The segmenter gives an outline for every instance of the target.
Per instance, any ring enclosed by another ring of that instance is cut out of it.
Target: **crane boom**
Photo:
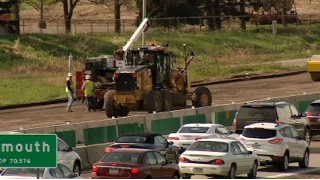
[[[126,52],[136,43],[140,36],[141,36],[142,32],[144,32],[148,26],[148,18],[145,18],[141,23],[134,33],[131,37],[130,39],[123,48],[122,50],[125,52]]]

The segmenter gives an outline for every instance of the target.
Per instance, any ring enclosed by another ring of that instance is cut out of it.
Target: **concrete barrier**
[[[188,109],[176,110],[171,112],[172,116],[172,118],[179,117],[180,119],[180,125],[181,127],[184,123],[183,122],[183,118],[184,116],[188,116],[197,115],[197,109],[195,108],[193,109]]]
[[[172,118],[172,113],[170,112],[159,112],[161,113],[151,114],[144,116],[144,122],[146,130],[146,132],[152,132],[152,129],[151,122],[155,120],[165,119]]]
[[[81,169],[84,170],[88,170],[92,168],[92,167],[89,162],[88,159],[87,148],[89,147],[83,146],[82,147],[78,147],[74,148],[74,151],[78,153],[81,159]]]
[[[77,144],[83,144],[85,139],[84,138],[84,129],[88,128],[87,127],[87,124],[85,123],[77,123],[72,125],[74,126],[76,133],[76,140]]]
[[[199,114],[205,114],[206,118],[206,122],[209,123],[213,123],[213,119],[212,112],[214,112],[214,108],[216,108],[212,106],[209,106],[205,107],[201,107],[196,109],[196,113]]]
[[[222,105],[218,106],[214,106],[212,109],[211,116],[212,121],[211,119],[211,123],[217,123],[216,119],[217,115],[217,113],[225,111],[224,110],[224,106]]]
[[[39,133],[43,134],[50,133],[55,133],[56,131],[55,132],[55,127],[53,126],[49,127],[43,127],[28,129],[25,130],[26,134],[32,134],[37,133],[35,134]]]
[[[131,132],[145,132],[146,130],[144,120],[144,116],[136,115],[134,116],[126,117],[122,118],[118,118],[116,119],[117,125],[117,137],[118,137],[123,134]]]

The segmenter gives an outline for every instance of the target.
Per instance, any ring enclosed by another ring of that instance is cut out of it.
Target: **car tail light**
[[[272,144],[281,144],[283,140],[284,139],[276,138],[278,139],[269,140],[268,142]]]
[[[105,150],[106,153],[110,152],[116,149],[116,148],[111,147],[107,147]]]
[[[201,138],[196,138],[196,140],[199,140],[203,138]]]
[[[98,172],[98,167],[95,165],[93,165],[93,170],[92,171],[96,173]]]
[[[233,129],[235,132],[238,128],[238,124],[237,119],[234,119],[233,124]]]
[[[133,168],[131,172],[131,174],[139,174],[140,173],[140,169],[138,168]]]
[[[313,112],[306,112],[306,115],[309,116],[315,116],[319,115],[319,113]]]
[[[225,162],[221,159],[217,159],[212,162],[212,163],[218,165],[223,165],[224,163]]]
[[[186,163],[190,162],[190,160],[184,157],[181,157],[180,160],[180,162]]]
[[[282,123],[282,121],[281,120],[277,120],[274,122],[278,123]]]
[[[179,140],[179,138],[177,137],[169,137],[168,140]]]

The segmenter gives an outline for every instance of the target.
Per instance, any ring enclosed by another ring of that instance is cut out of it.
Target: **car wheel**
[[[73,172],[77,173],[80,177],[81,171],[81,166],[79,162],[78,161],[74,164],[73,171]]]
[[[308,144],[309,146],[311,144],[312,134],[310,129],[308,127],[305,132],[305,137]]]
[[[287,152],[286,152],[283,158],[282,159],[282,160],[279,165],[280,170],[284,171],[288,170],[289,166],[289,156]]]
[[[235,164],[232,164],[228,173],[227,178],[230,179],[235,179],[236,175],[236,168]]]
[[[251,170],[250,173],[247,174],[248,179],[255,179],[257,176],[257,172],[258,166],[256,161],[255,161]]]
[[[180,176],[178,172],[174,172],[176,173],[174,174],[172,179],[180,179]]]
[[[299,167],[302,168],[307,168],[309,165],[309,152],[307,149],[304,154],[303,158],[299,163]]]
[[[191,179],[191,175],[189,174],[183,174],[185,173],[181,174],[181,178],[184,179]]]

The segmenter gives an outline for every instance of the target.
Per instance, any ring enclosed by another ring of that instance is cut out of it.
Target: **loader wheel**
[[[192,105],[196,107],[212,106],[212,96],[210,90],[207,88],[202,86],[197,88],[196,89],[192,96]]]
[[[163,111],[171,111],[172,109],[172,104],[173,106],[172,99],[172,93],[171,95],[170,91],[166,90],[162,90],[161,92],[163,103]]]
[[[119,109],[116,109],[116,113],[120,116],[128,116],[129,112],[130,111],[128,107],[122,106],[121,105]]]
[[[117,115],[116,111],[114,107],[114,95],[115,91],[114,90],[110,90],[106,92],[104,96],[105,98],[104,102],[105,104],[105,110],[107,117],[111,118],[112,116],[116,117]]]
[[[148,95],[147,104],[148,104],[147,109],[148,113],[153,113],[153,111],[160,112],[161,112],[163,108],[163,104],[162,97],[160,91],[154,90]]]
[[[314,81],[320,81],[320,73],[310,73],[311,79]]]

